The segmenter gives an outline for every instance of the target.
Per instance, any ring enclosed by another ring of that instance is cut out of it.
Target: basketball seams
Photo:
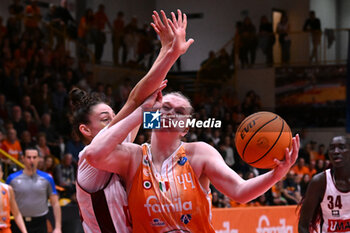
[[[249,163],[247,164],[251,164],[250,165],[255,163],[261,160],[262,159],[272,150],[279,140],[283,132],[284,128],[284,123],[285,123],[283,119],[281,119],[282,121],[282,125],[279,135],[272,146],[270,148],[265,154],[255,161]]]
[[[244,156],[246,149],[250,142],[257,133],[264,127],[268,124],[277,119],[278,119],[278,117],[276,114],[275,118],[272,119],[263,124],[260,128],[255,131],[254,133],[249,139],[245,145],[245,146],[242,152],[242,159],[244,159]],[[249,162],[248,164],[250,164]],[[282,128],[283,130],[283,127]]]
[[[238,127],[237,132],[240,132],[241,131],[241,127],[243,127],[247,121],[248,121],[253,118],[257,116],[259,116],[259,118],[262,117],[258,115],[268,113],[269,112],[259,112],[259,114],[258,113],[254,114],[253,114],[250,116],[249,116],[241,122],[239,128]]]

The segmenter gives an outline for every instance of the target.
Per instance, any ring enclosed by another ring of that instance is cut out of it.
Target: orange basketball
[[[285,150],[287,147],[291,150],[292,142],[292,134],[289,126],[281,117],[271,112],[257,112],[245,118],[238,127],[235,137],[235,142],[236,148],[241,158],[248,164],[256,168],[269,169],[275,167],[274,159],[283,160],[285,156]]]

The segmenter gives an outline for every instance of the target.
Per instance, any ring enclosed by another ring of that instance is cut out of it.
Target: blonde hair
[[[193,111],[194,111],[193,107],[191,103],[191,100],[186,96],[182,93],[178,91],[173,91],[175,92],[170,92],[165,94],[163,97],[165,97],[169,95],[172,95],[183,99],[188,102],[190,108],[190,112],[189,112],[192,116]]]

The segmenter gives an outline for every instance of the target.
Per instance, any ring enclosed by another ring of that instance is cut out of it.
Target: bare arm
[[[163,20],[163,22],[156,11],[154,11],[152,27],[155,29],[161,41],[162,47],[158,56],[150,70],[136,85],[131,92],[125,105],[124,106],[115,117],[110,124],[111,127],[114,124],[127,116],[131,113],[149,96],[159,87],[166,76],[168,72],[180,55],[184,54],[194,41],[193,39],[186,40],[187,17],[178,10],[178,20],[173,14],[173,28],[169,23],[169,21],[162,10],[161,13]]]
[[[203,171],[216,188],[234,200],[241,203],[245,203],[256,198],[267,191],[270,188],[287,173],[291,166],[294,164],[298,154],[299,148],[299,136],[297,135],[293,140],[293,149],[291,153],[286,149],[285,161],[274,161],[277,163],[277,167],[272,171],[248,180],[244,180],[226,165],[220,154],[213,148],[208,145],[203,148],[207,155],[204,162],[204,167]]]
[[[53,210],[55,221],[55,227],[53,233],[61,233],[61,209],[58,198],[58,195],[54,194],[53,194],[51,195],[50,196],[50,202],[53,208]]]
[[[11,186],[7,186],[9,187],[10,199],[10,206],[11,212],[14,217],[14,219],[18,227],[22,233],[27,233],[27,232],[23,218],[19,210],[15,199],[15,195],[13,190]]]
[[[137,146],[129,143],[123,143],[124,140],[130,132],[142,122],[142,113],[143,115],[142,107],[150,109],[152,107],[159,108],[162,98],[161,89],[154,93],[145,101],[141,107],[139,107],[133,112],[125,118],[109,128],[109,129],[95,136],[91,143],[86,148],[85,152],[86,158],[91,165],[99,169],[110,172],[121,174],[123,174],[128,168],[132,158],[130,155],[136,150]]]
[[[298,225],[298,229],[299,233],[309,233],[310,223],[312,222],[313,216],[314,214],[321,202],[325,191],[326,185],[326,180],[324,172],[319,174],[315,175],[310,182],[307,189],[302,205],[300,211],[300,216]]]

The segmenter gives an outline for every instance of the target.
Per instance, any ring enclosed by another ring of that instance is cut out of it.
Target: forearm
[[[16,214],[18,215],[14,216],[15,223],[16,223],[18,228],[19,228],[22,233],[27,233],[27,232],[24,221],[23,222],[23,218],[21,214]]]
[[[132,130],[140,124],[142,123],[142,109],[143,108],[139,107],[132,113],[125,118],[96,136],[95,137],[90,144],[86,149],[86,154],[89,155],[90,159],[97,161],[104,158],[104,157],[112,152],[116,147],[116,145],[121,144]]]
[[[235,194],[235,196],[239,197],[236,201],[243,203],[249,202],[250,201],[258,197],[263,194],[271,188],[279,179],[274,175],[273,171],[269,172],[255,177],[248,180],[245,180],[240,186],[240,187]]]
[[[147,97],[151,95],[161,84],[165,78],[168,72],[171,68],[180,55],[179,53],[175,53],[169,48],[162,48],[156,60],[153,65],[149,71],[136,85],[131,92],[125,105],[124,106],[113,119],[109,126],[111,126],[127,116],[143,103]]]
[[[55,221],[55,229],[57,229],[61,230],[61,208],[58,201],[56,201],[58,202],[53,205],[53,210]]]

